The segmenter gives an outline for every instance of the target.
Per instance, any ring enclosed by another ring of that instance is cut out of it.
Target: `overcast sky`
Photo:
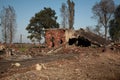
[[[56,16],[58,16],[57,22],[60,23],[61,23],[61,19],[60,12],[61,5],[64,1],[65,4],[67,1],[68,0],[0,0],[0,11],[2,10],[3,6],[6,7],[9,5],[14,7],[15,11],[16,11],[17,19],[17,31],[16,35],[15,42],[19,42],[19,38],[21,33],[23,36],[23,42],[28,42],[30,41],[26,38],[28,34],[26,30],[25,29],[26,27],[29,23],[29,21],[34,14],[38,12],[45,7],[49,7],[56,11]],[[95,3],[101,1],[99,0],[73,0],[75,4],[75,20],[74,27],[75,29],[84,28],[87,26],[94,26],[96,25],[96,21],[95,20],[91,18],[93,14],[92,15],[92,10],[91,10],[93,6]],[[120,0],[114,0],[116,5],[120,4]]]

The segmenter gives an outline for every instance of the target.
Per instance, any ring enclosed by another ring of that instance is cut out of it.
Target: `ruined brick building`
[[[49,29],[45,31],[45,38],[46,46],[49,48],[56,47],[60,47],[58,46],[63,45],[67,43],[70,45],[76,44],[74,45],[86,47],[93,45],[102,46],[105,44],[105,41],[106,43],[105,39],[91,32],[87,31],[86,31],[83,29],[78,30],[64,29]],[[111,42],[107,41],[107,45],[108,44]]]
[[[70,40],[68,39],[73,37],[73,30],[63,29],[48,29],[50,30],[46,30],[45,33],[45,38],[46,46],[48,46],[48,48],[55,47],[59,47],[57,46],[63,45]]]

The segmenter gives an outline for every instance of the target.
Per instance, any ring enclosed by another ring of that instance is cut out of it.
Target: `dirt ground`
[[[26,60],[18,61],[14,61],[0,60],[0,80],[120,80],[120,53],[117,53],[110,50],[105,51],[107,52],[102,52],[102,49],[94,48],[86,48],[70,47],[68,48],[62,49],[55,53],[51,55],[34,57],[34,58]],[[38,71],[36,68],[36,64],[39,64],[40,69]],[[21,65],[17,66],[13,65],[16,63],[18,63]]]

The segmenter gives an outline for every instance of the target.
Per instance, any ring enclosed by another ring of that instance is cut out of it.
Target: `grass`
[[[23,48],[19,48],[20,53],[21,52],[24,52],[28,49],[25,47],[21,47]]]

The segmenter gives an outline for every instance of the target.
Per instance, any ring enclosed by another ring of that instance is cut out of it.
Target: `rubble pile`
[[[79,29],[81,30],[77,30],[75,33],[75,36],[85,37],[84,38],[89,40],[92,44],[100,46],[104,46],[106,43],[106,45],[110,44],[110,40],[107,40],[106,42],[105,38],[102,37],[96,34],[89,31],[83,30],[85,29]]]
[[[1,72],[0,70],[1,75],[0,76],[0,80],[112,80],[120,80],[119,73],[120,75],[120,58],[119,54],[113,54],[109,53],[99,54],[98,52],[98,56],[91,55],[92,53],[90,52],[95,51],[95,48],[87,48],[85,47],[81,48],[75,46],[69,47],[69,46],[57,52],[60,54],[56,56],[54,55],[47,57],[39,58],[35,59],[16,62],[8,63],[9,62],[4,63],[4,62],[0,64],[1,65],[0,68]],[[79,54],[67,54],[69,53],[73,53],[74,51],[77,52],[81,53]],[[63,52],[66,51],[66,54],[59,53],[63,51]],[[85,52],[86,50],[86,54],[84,53],[83,54],[85,55],[80,55],[82,54],[81,52]],[[9,63],[10,64],[12,65],[10,67]],[[3,67],[5,66],[6,68]],[[101,50],[100,48],[99,50]],[[83,50],[85,51],[82,51]]]
[[[113,50],[118,53],[120,53],[120,43],[116,43],[112,45],[111,48]]]
[[[0,44],[0,51],[4,51],[6,49],[5,45]]]

